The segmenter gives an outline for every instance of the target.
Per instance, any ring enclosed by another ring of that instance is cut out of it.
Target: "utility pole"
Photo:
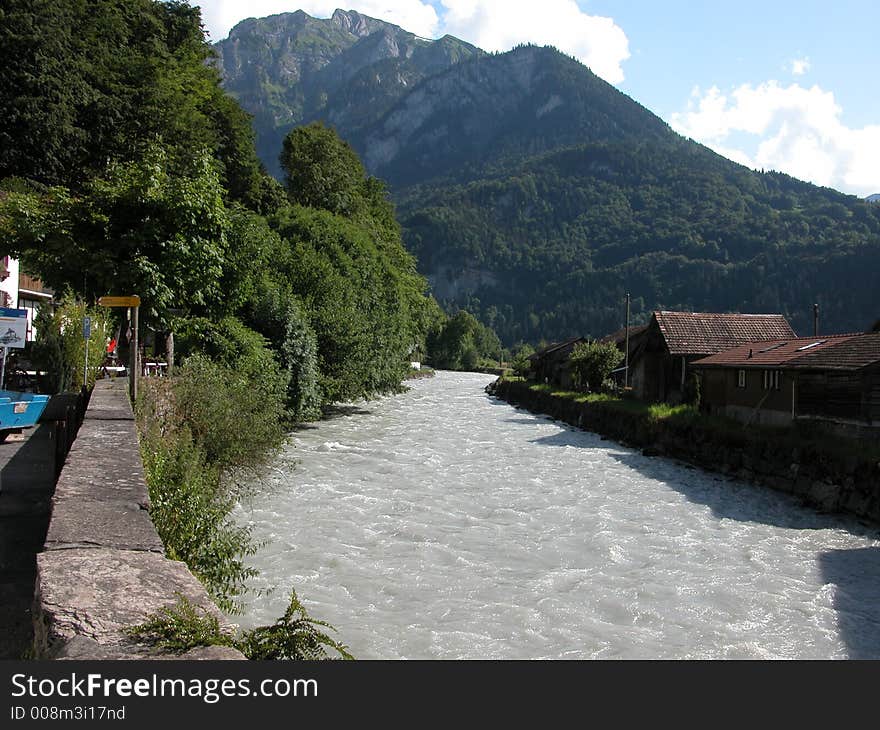
[[[630,295],[627,291],[626,298],[625,331],[625,365],[624,374],[625,372],[624,388],[628,387],[629,350],[629,332],[630,310]]]
[[[813,306],[814,330],[814,336],[818,337],[818,328],[819,310],[819,306],[816,302]]]

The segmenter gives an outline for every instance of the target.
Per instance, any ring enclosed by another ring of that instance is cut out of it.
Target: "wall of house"
[[[702,370],[701,406],[705,412],[716,415],[724,415],[744,422],[771,425],[789,425],[792,419],[792,390],[795,382],[792,374],[785,371],[780,372],[780,388],[764,389],[764,369],[746,369],[746,387],[742,388],[738,386],[738,369],[733,368]]]
[[[18,304],[19,274],[19,264],[18,260],[7,256],[0,262],[0,307],[13,308],[17,308]]]
[[[867,422],[880,421],[880,368],[875,367],[853,372],[805,372],[800,374],[798,389],[798,412],[804,415],[844,419],[859,419]]]

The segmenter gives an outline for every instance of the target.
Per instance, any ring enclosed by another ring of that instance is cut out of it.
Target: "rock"
[[[820,481],[814,481],[807,494],[808,500],[822,510],[828,512],[836,510],[840,500],[840,491],[838,487],[828,482]]]
[[[86,637],[109,651],[121,651],[132,643],[122,629],[141,623],[150,615],[164,607],[174,605],[179,595],[217,617],[223,627],[231,628],[199,582],[181,562],[169,560],[156,553],[94,548],[49,551],[37,555],[38,571],[34,609],[36,655],[40,658],[52,657],[63,652],[67,644],[77,637]]]

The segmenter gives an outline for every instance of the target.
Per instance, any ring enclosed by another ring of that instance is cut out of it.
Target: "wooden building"
[[[628,363],[632,363],[634,354],[640,346],[641,341],[648,329],[648,325],[640,325],[623,328],[598,340],[599,344],[613,344],[626,356],[628,339],[629,356],[619,368],[612,373],[612,380],[619,386],[629,385],[631,379],[626,372]]]
[[[570,389],[573,388],[573,380],[568,361],[575,346],[582,342],[588,342],[585,337],[574,337],[560,342],[554,343],[540,350],[529,356],[530,366],[530,378],[540,383],[547,383]]]
[[[681,400],[692,362],[749,342],[796,337],[795,333],[782,315],[774,314],[700,313],[663,311],[655,311],[643,334],[639,335],[637,347],[631,352],[630,383],[636,395],[643,400],[677,402]]]
[[[694,362],[692,366],[702,374],[701,406],[707,412],[736,418],[745,422],[785,425],[796,419],[814,419],[880,427],[880,333],[869,333],[780,339],[743,345]]]

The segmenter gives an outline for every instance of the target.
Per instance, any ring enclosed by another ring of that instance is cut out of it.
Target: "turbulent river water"
[[[483,391],[492,376],[439,372],[435,378],[413,382],[408,393],[341,409],[336,416],[295,433],[281,458],[236,515],[265,544],[249,562],[260,571],[238,622],[243,626],[272,623],[284,610],[293,587],[312,615],[331,623],[358,659],[695,658],[880,658],[880,532],[857,522],[816,513],[784,495],[641,453],[488,397]]]

